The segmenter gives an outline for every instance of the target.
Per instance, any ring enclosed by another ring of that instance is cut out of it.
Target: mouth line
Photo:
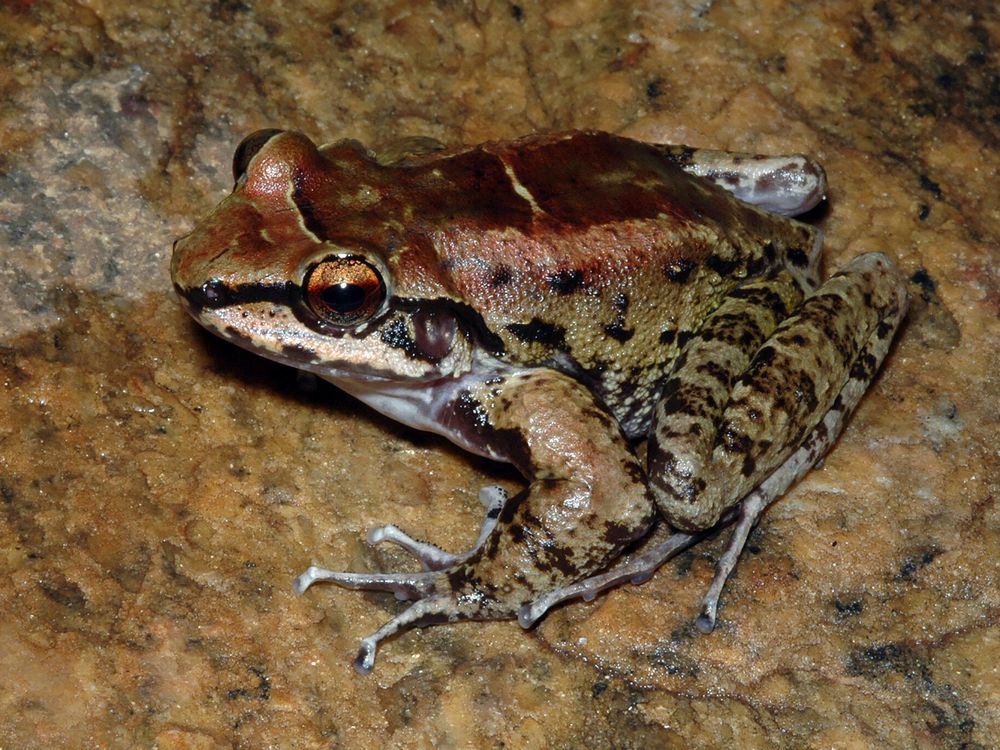
[[[335,384],[365,384],[378,385],[409,384],[419,385],[440,378],[439,373],[424,378],[399,376],[394,370],[376,368],[365,362],[352,362],[347,366],[341,366],[321,359],[311,350],[299,344],[292,343],[276,346],[260,343],[251,335],[221,321],[213,319],[194,307],[186,304],[187,310],[197,323],[216,336],[233,345],[269,360],[311,373]]]

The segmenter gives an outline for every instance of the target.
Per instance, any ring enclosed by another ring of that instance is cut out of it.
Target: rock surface
[[[1000,456],[1000,205],[995,198],[1000,159],[1000,20],[993,2],[683,2],[588,0],[553,2],[217,4],[100,2],[85,4],[17,0],[0,5],[0,375],[0,747],[593,747],[991,747],[1000,733]],[[187,320],[172,297],[167,269],[171,243],[226,194],[232,150],[244,134],[263,126],[295,127],[320,140],[351,136],[375,147],[407,134],[466,144],[544,129],[601,128],[644,139],[767,153],[807,152],[828,169],[831,200],[813,217],[825,231],[827,270],[869,249],[889,252],[912,281],[913,309],[886,367],[822,469],[813,472],[766,514],[725,593],[716,633],[702,637],[691,624],[725,534],[665,566],[650,582],[560,608],[529,633],[510,622],[446,626],[408,633],[386,645],[373,676],[357,677],[349,663],[358,641],[398,608],[392,598],[319,587],[295,599],[289,581],[311,561],[354,570],[398,565],[398,552],[366,547],[365,529],[387,520],[450,549],[468,547],[479,527],[478,486],[519,483],[517,475],[367,412],[345,395],[211,339]]]

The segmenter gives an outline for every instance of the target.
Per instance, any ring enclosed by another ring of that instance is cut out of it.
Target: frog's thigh
[[[766,156],[743,153],[665,145],[658,147],[665,156],[688,172],[711,181],[746,202],[773,213],[789,216],[801,214],[817,205],[826,195],[826,179],[824,170],[818,162],[804,155]]]
[[[770,335],[735,382],[727,400],[696,398],[715,373],[682,357],[675,374],[681,396],[659,404],[651,434],[650,482],[660,509],[673,525],[687,530],[709,527],[780,467],[813,432],[830,409],[846,416],[857,402],[883,359],[906,306],[906,292],[898,273],[885,256],[875,253],[858,257],[815,292]],[[775,493],[780,493],[788,482],[774,482]],[[828,446],[835,435],[826,434],[823,443]],[[838,431],[844,419],[835,420]],[[719,376],[731,379],[731,371]]]
[[[802,302],[804,293],[796,278],[787,271],[780,271],[772,277],[748,283],[732,291],[692,336],[677,359],[654,412],[647,449],[649,482],[661,511],[677,526],[691,531],[709,527],[717,521],[723,509],[714,502],[719,493],[707,487],[708,479],[718,475],[711,463],[718,430],[734,385],[746,371],[754,355],[773,332]]]
[[[515,589],[510,603],[523,603],[546,591],[600,571],[630,543],[646,532],[655,514],[641,465],[631,451],[616,421],[594,401],[592,394],[578,382],[554,370],[538,369],[508,377],[492,397],[482,400],[496,434],[515,447],[511,457],[530,483],[526,491],[508,501],[480,555],[465,565],[468,587],[488,591]],[[461,576],[452,574],[452,586],[458,585]]]

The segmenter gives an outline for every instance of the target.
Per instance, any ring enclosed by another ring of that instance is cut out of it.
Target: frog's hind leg
[[[802,214],[819,204],[826,196],[826,179],[824,170],[818,162],[805,155],[768,156],[668,145],[656,146],[666,158],[688,172],[711,181],[746,202],[773,213],[788,216]]]
[[[479,535],[474,545],[468,550],[459,554],[450,553],[432,544],[413,538],[394,525],[379,526],[370,530],[367,536],[368,543],[373,546],[383,542],[392,542],[403,548],[417,559],[425,571],[441,570],[467,560],[480,549],[495,527],[502,509],[508,498],[506,491],[497,485],[481,487],[479,498],[486,511]]]
[[[594,600],[599,593],[625,583],[640,584],[648,580],[659,567],[678,554],[707,536],[710,532],[693,533],[679,532],[670,533],[666,526],[661,524],[650,538],[644,542],[642,549],[603,573],[546,592],[541,596],[523,606],[518,613],[519,624],[524,628],[529,628],[550,609],[559,603],[579,597],[587,602]]]
[[[710,633],[715,627],[719,599],[725,584],[736,565],[750,533],[761,515],[771,502],[783,493],[822,459],[842,430],[846,419],[867,388],[872,372],[867,377],[856,377],[852,369],[852,375],[827,413],[798,449],[739,504],[738,519],[726,549],[717,562],[713,580],[703,599],[700,614],[694,623],[702,633]],[[884,357],[885,351],[873,353],[879,363]],[[891,340],[890,336],[883,340],[886,351]]]
[[[704,631],[712,630],[720,592],[751,529],[764,508],[817,462],[836,438],[882,362],[906,308],[906,291],[899,274],[884,255],[872,253],[858,257],[790,312],[790,297],[782,288],[784,274],[736,289],[693,337],[677,361],[654,417],[648,452],[650,484],[661,512],[673,526],[690,532],[711,527],[728,511],[744,501],[731,545],[722,558],[697,625]],[[745,309],[733,318],[735,301],[741,297]],[[772,321],[783,320],[775,329]]]

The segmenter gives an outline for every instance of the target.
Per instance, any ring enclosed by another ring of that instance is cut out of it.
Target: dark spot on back
[[[565,342],[565,331],[563,327],[542,321],[535,317],[530,323],[525,324],[513,323],[506,327],[515,337],[526,343],[537,343],[553,347],[562,346]]]
[[[605,333],[612,338],[621,343],[625,343],[634,336],[634,330],[630,329],[625,329],[620,322],[614,322],[604,327]]]
[[[494,268],[489,281],[490,285],[495,288],[508,284],[512,281],[512,273],[510,268],[505,265],[499,265]]]
[[[563,270],[547,276],[546,280],[552,290],[563,295],[574,293],[582,284],[583,280],[583,273],[578,270]]]
[[[676,335],[676,331],[669,329],[662,331],[659,338],[660,343],[664,345],[669,345],[673,343],[675,339]]]
[[[684,259],[669,262],[665,268],[665,274],[670,281],[676,283],[685,283],[689,278],[691,273],[695,266],[694,262]]]
[[[709,268],[723,277],[729,277],[738,268],[740,261],[733,259],[725,259],[717,255],[712,255],[707,259],[706,264]]]

